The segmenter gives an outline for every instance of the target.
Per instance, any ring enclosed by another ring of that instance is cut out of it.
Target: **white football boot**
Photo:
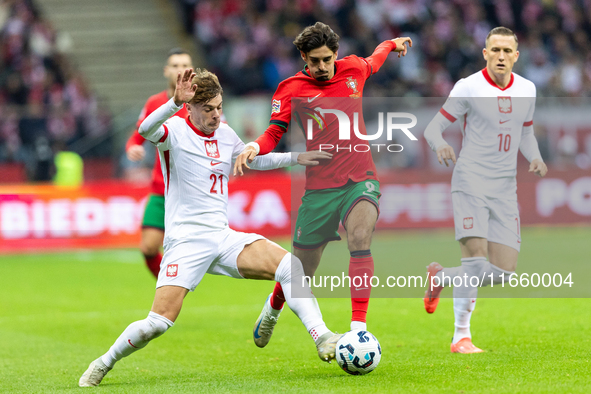
[[[99,357],[90,364],[88,368],[81,377],[79,381],[79,387],[87,387],[98,386],[101,382],[104,377],[111,369],[104,364],[101,357]]]
[[[319,358],[323,361],[330,363],[335,359],[336,349],[336,345],[338,341],[344,334],[340,334],[328,332],[320,336],[316,341],[316,345],[318,353]]]
[[[278,311],[273,309],[270,304],[271,293],[267,299],[260,315],[255,323],[253,334],[254,341],[257,346],[261,348],[265,347],[269,343],[275,326],[279,317],[279,315],[283,309]]]

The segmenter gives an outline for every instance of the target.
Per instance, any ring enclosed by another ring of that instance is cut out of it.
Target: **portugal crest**
[[[358,93],[357,86],[358,88],[358,83],[356,79],[353,79],[350,75],[345,82],[348,88],[352,90],[354,94],[355,93]]]
[[[209,141],[204,141],[205,145],[205,150],[208,157],[215,158],[220,158],[219,150],[218,149],[217,140],[213,140]]]

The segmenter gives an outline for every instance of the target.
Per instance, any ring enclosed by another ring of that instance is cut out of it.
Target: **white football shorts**
[[[220,231],[212,231],[199,238],[179,241],[167,248],[164,253],[158,278],[156,288],[169,285],[183,287],[193,292],[206,273],[217,275],[223,275],[243,279],[237,268],[237,258],[246,245],[265,238],[258,234],[238,232],[227,228]]]
[[[466,237],[480,237],[485,238],[489,241],[507,245],[519,251],[521,242],[520,231],[520,220],[517,200],[502,199],[471,195],[458,191],[452,193],[452,201],[454,214],[455,234],[456,241]]]

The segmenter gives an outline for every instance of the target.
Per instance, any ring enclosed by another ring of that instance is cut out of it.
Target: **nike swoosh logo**
[[[212,159],[211,164],[211,166],[215,166],[220,164],[223,162],[214,162]]]
[[[310,103],[316,99],[317,97],[321,95],[321,93],[319,93],[319,94],[313,97],[314,98],[310,98],[306,99],[308,100],[308,103]]]
[[[499,124],[503,124],[510,121],[510,118],[509,120],[503,121],[499,120]]]
[[[130,340],[131,339],[128,339],[128,343],[133,347],[137,349],[137,347],[132,344]]]
[[[262,319],[261,319],[258,324],[254,332],[254,336],[256,340],[257,339],[261,337],[258,333],[260,325],[261,325],[262,321]]]

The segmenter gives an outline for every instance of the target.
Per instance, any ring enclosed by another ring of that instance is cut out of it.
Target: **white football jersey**
[[[535,106],[536,88],[532,82],[512,72],[510,81],[506,88],[502,89],[492,80],[486,68],[456,83],[440,113],[452,122],[459,118],[463,137],[462,147],[452,177],[452,191],[461,191],[471,194],[500,198],[516,199],[516,176],[517,156],[522,138],[522,133],[529,133],[533,135],[533,117]],[[534,151],[539,153],[536,143]]]
[[[151,114],[141,125],[139,131],[143,137],[153,142],[157,146],[160,156],[165,186],[165,247],[172,242],[185,239],[193,239],[213,231],[222,230],[228,227],[227,209],[228,201],[228,183],[233,161],[242,151],[245,145],[230,126],[222,122],[214,133],[207,135],[196,128],[188,118],[170,117],[179,109],[172,99]],[[254,169],[271,169],[293,165],[292,155],[288,153],[282,154],[276,153],[258,157],[249,165]]]

